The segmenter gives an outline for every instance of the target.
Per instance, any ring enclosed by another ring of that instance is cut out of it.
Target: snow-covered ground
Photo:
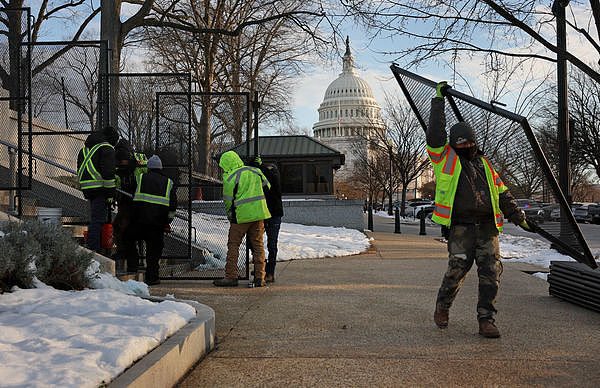
[[[104,381],[110,381],[130,365],[184,325],[196,314],[191,306],[173,301],[154,303],[129,294],[148,295],[147,285],[133,281],[123,283],[107,274],[101,274],[92,284],[97,289],[74,292],[60,291],[38,283],[38,288],[26,290],[16,289],[12,292],[0,295],[0,387],[24,386],[33,387],[59,386],[64,387],[97,387]],[[309,226],[283,223],[279,239],[279,260],[340,256],[358,253],[366,249],[370,243],[364,234],[352,229]],[[572,260],[548,248],[550,244],[539,239],[502,234],[500,238],[501,252],[505,261],[521,261],[539,265],[542,272],[549,267],[550,260]],[[196,230],[196,242],[206,247],[212,254],[212,260],[207,266],[224,266],[226,243],[222,241],[229,224],[224,217],[196,214],[192,220]]]

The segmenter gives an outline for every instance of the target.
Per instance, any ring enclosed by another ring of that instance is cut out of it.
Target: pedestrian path
[[[375,249],[365,254],[346,257],[278,262],[275,284],[266,288],[246,288],[244,282],[237,288],[225,289],[212,287],[211,282],[166,282],[151,289],[154,295],[174,294],[176,298],[194,300],[215,309],[217,347],[180,382],[181,387],[232,386],[236,387],[297,386],[349,387],[366,386],[561,386],[600,387],[599,353],[600,337],[599,322],[600,315],[549,296],[546,282],[525,273],[533,266],[506,262],[497,307],[499,311],[497,322],[503,336],[497,340],[479,337],[476,319],[476,277],[474,271],[469,275],[451,311],[449,329],[439,330],[431,320],[438,286],[446,267],[446,247],[433,236],[384,233],[373,233]]]

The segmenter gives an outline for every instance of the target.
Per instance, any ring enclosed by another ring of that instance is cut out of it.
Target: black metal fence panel
[[[181,163],[189,161],[193,167],[189,175],[185,176],[180,172],[180,183],[178,192],[179,208],[179,216],[172,224],[174,232],[180,239],[190,238],[190,253],[187,259],[179,255],[175,246],[167,249],[160,271],[162,279],[211,279],[224,277],[229,224],[222,199],[222,171],[218,166],[218,161],[214,156],[219,154],[226,148],[246,137],[250,122],[247,108],[250,96],[246,93],[161,92],[157,94],[157,140],[161,150],[167,150],[177,162],[171,166],[181,169]],[[249,259],[245,241],[243,241],[238,252],[238,278],[249,279]],[[185,221],[190,223],[189,235],[185,235],[184,226]],[[189,121],[183,120],[188,115],[191,111]]]
[[[28,107],[31,96],[29,92],[31,52],[29,44],[31,37],[31,14],[29,8],[0,8],[0,15],[6,28],[0,35],[0,79],[2,83],[0,93],[0,182],[1,197],[0,202],[1,209],[20,215],[22,210],[21,192],[31,187],[32,162],[31,147],[30,124]]]
[[[516,198],[523,199],[521,206],[527,217],[536,227],[536,232],[553,243],[560,251],[593,268],[598,266],[574,218],[570,207],[526,118],[469,96],[449,88],[447,92],[446,117],[448,128],[460,121],[464,121],[473,127],[477,135],[477,143]],[[411,107],[425,131],[429,118],[431,100],[434,96],[437,83],[400,68],[394,64],[391,69]],[[526,201],[531,201],[529,207]]]

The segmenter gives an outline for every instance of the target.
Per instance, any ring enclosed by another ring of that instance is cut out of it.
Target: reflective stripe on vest
[[[428,150],[428,153],[431,161],[436,164],[441,162],[444,158],[447,152],[448,148],[451,148],[447,146],[446,146],[442,152],[438,154],[439,153],[435,153],[430,150]]]
[[[234,202],[234,205],[237,206],[242,204],[245,203],[257,201],[264,199],[266,198],[264,197],[266,196],[263,195],[259,196],[247,198],[240,200]]]
[[[112,188],[116,187],[116,183],[115,179],[103,179],[102,175],[97,170],[93,164],[92,159],[97,150],[104,146],[110,147],[114,149],[112,145],[106,142],[102,142],[93,146],[91,149],[84,147],[82,151],[84,159],[77,173],[81,190],[97,188]],[[83,180],[83,176],[86,171],[90,175],[91,179]]]
[[[458,160],[458,156],[455,151],[451,147],[447,146],[448,149],[449,147],[448,157],[447,155],[446,161],[442,170],[442,172],[449,175],[453,175],[456,164]]]
[[[168,178],[167,188],[164,196],[155,195],[141,192],[142,180],[144,175],[142,172],[137,179],[137,186],[133,201],[138,201],[161,205],[165,206],[169,206],[170,202],[170,192],[173,184],[172,180]]]
[[[439,216],[445,218],[449,219],[451,214],[451,207],[449,207],[436,203],[435,202],[435,206],[434,213]]]
[[[492,167],[489,161],[484,157],[481,158],[484,160],[488,167],[490,172],[492,173],[492,178],[494,182],[495,185],[499,188],[505,186],[499,175],[500,174],[495,173],[495,171]]]
[[[502,214],[496,214],[495,217],[496,224],[498,227],[502,227],[503,225],[504,218]]]
[[[263,179],[263,175],[255,170],[253,167],[249,167],[245,166],[237,170],[227,178],[228,183],[235,175],[236,179],[235,184],[239,184],[240,179],[242,171],[249,171],[257,175],[261,178],[262,185],[265,186],[265,181],[267,181]]]

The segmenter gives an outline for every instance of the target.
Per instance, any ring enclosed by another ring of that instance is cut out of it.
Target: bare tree
[[[545,118],[538,123],[535,128],[540,145],[545,152],[548,161],[556,176],[558,176],[559,160],[558,144],[559,142],[556,127],[556,110],[549,105]],[[582,188],[590,185],[591,181],[589,171],[589,161],[585,160],[578,151],[570,152],[570,160],[571,190],[574,200],[581,198]]]
[[[32,104],[34,116],[55,124],[61,124],[70,129],[85,130],[95,130],[97,106],[97,89],[99,50],[95,47],[74,46],[55,60],[53,64],[44,68],[32,82],[37,83],[32,86]]]
[[[400,186],[402,191],[401,198],[403,216],[406,215],[405,208],[406,196],[409,184],[417,179],[429,166],[429,162],[426,155],[426,144],[425,135],[416,118],[408,106],[404,105],[397,96],[386,93],[384,102],[383,117],[386,124],[386,139],[380,139],[376,144],[385,145],[391,155],[394,168],[394,173],[397,177]],[[391,206],[391,196],[390,198],[390,208]]]
[[[513,0],[469,0],[465,1],[453,0],[438,2],[423,1],[407,2],[392,0],[377,1],[373,0],[350,0],[343,3],[348,13],[365,26],[370,38],[401,36],[403,40],[409,39],[414,43],[399,50],[391,50],[384,53],[405,61],[410,66],[456,54],[492,53],[519,58],[530,58],[550,62],[556,62],[556,54],[560,51],[555,43],[555,32],[552,25],[555,17],[547,2],[539,1],[524,2]],[[595,0],[588,6],[580,2],[576,5],[584,10],[581,14],[588,15],[587,20],[578,20],[574,11],[568,12],[567,22],[574,33],[578,34],[581,40],[589,44],[590,49],[600,53],[600,46],[593,36],[590,28],[595,20],[597,30],[600,17],[599,2]],[[568,51],[563,53],[569,62],[596,81],[600,83],[600,74],[574,53]]]
[[[26,82],[27,77],[20,77],[19,74],[26,74],[26,50],[23,50],[21,44],[27,40],[27,34],[26,27],[28,23],[24,6],[24,0],[0,0],[1,6],[5,8],[0,21],[0,34],[6,36],[8,55],[0,63],[0,80],[4,89],[8,90],[11,98],[11,108],[15,109],[16,100],[13,99],[19,96],[21,86],[18,81]],[[48,21],[55,21],[61,18],[68,20],[72,23],[79,23],[69,39],[76,42],[93,19],[99,13],[100,9],[89,8],[84,0],[60,0],[56,2],[42,1],[39,6],[33,8],[34,21],[31,25],[30,43],[35,43],[44,34],[44,27]],[[31,71],[34,76],[67,51],[69,47],[65,46],[43,61],[39,62]],[[75,17],[78,12],[83,12],[87,15],[82,21]]]
[[[382,201],[388,192],[390,185],[389,167],[390,163],[389,154],[386,152],[381,152],[376,148],[368,148],[369,144],[365,139],[357,138],[351,146],[352,151],[356,158],[354,165],[354,170],[350,178],[346,181],[342,181],[341,186],[347,185],[353,188],[357,187],[361,189],[366,193],[372,207],[373,201],[377,199],[381,193]],[[392,190],[394,187],[394,181],[392,181]]]
[[[210,93],[216,90],[237,92],[260,90],[263,118],[279,118],[289,116],[289,87],[291,78],[297,71],[308,48],[303,45],[298,47],[290,44],[293,35],[303,37],[289,26],[290,19],[276,17],[270,18],[266,11],[288,14],[303,13],[300,2],[288,2],[285,9],[283,3],[274,2],[270,5],[278,3],[278,7],[266,7],[259,12],[264,22],[247,26],[236,35],[217,33],[196,34],[189,30],[176,29],[168,35],[154,29],[147,29],[147,44],[153,54],[151,64],[170,72],[190,72],[202,92]],[[235,142],[241,142],[246,109],[241,98],[236,96],[223,96],[215,99],[207,96],[199,98],[198,109],[193,110],[192,121],[195,129],[196,169],[203,174],[210,164],[210,151],[212,141],[223,136]],[[186,15],[198,15],[188,21],[196,23],[197,29],[207,26],[216,31],[228,26],[237,25],[256,16],[257,10],[264,6],[264,1],[256,1],[225,3],[199,2],[179,3],[179,9],[185,9]],[[314,39],[312,35],[306,39]]]
[[[143,27],[152,28],[171,33],[175,31],[191,33],[194,37],[194,41],[203,47],[203,55],[210,69],[217,48],[224,36],[238,36],[247,28],[280,19],[285,19],[295,24],[300,30],[314,33],[319,24],[319,20],[324,20],[325,15],[318,3],[304,2],[302,9],[287,10],[286,5],[289,1],[281,0],[262,0],[254,2],[243,2],[223,0],[212,1],[208,0],[199,1],[179,0],[102,0],[101,39],[108,41],[111,48],[110,69],[111,73],[118,73],[123,48],[129,35]],[[135,13],[124,21],[120,21],[123,4],[135,5],[139,7]],[[210,91],[208,86],[213,84],[213,76],[210,72],[197,79],[203,91]],[[208,128],[211,114],[208,101],[204,102],[205,111],[200,120],[202,127]],[[110,86],[111,101],[117,101],[118,91],[118,77]],[[197,142],[207,145],[211,144],[208,134],[205,130]],[[116,106],[110,108],[111,116],[109,122],[115,124],[118,118]],[[318,34],[314,34],[313,38],[318,40]],[[314,24],[306,20],[314,20]]]
[[[593,168],[596,175],[596,180],[600,179],[600,84],[594,82],[582,72],[573,72],[570,77],[569,90],[569,98],[572,141],[571,147],[573,158],[581,159],[581,163]]]

